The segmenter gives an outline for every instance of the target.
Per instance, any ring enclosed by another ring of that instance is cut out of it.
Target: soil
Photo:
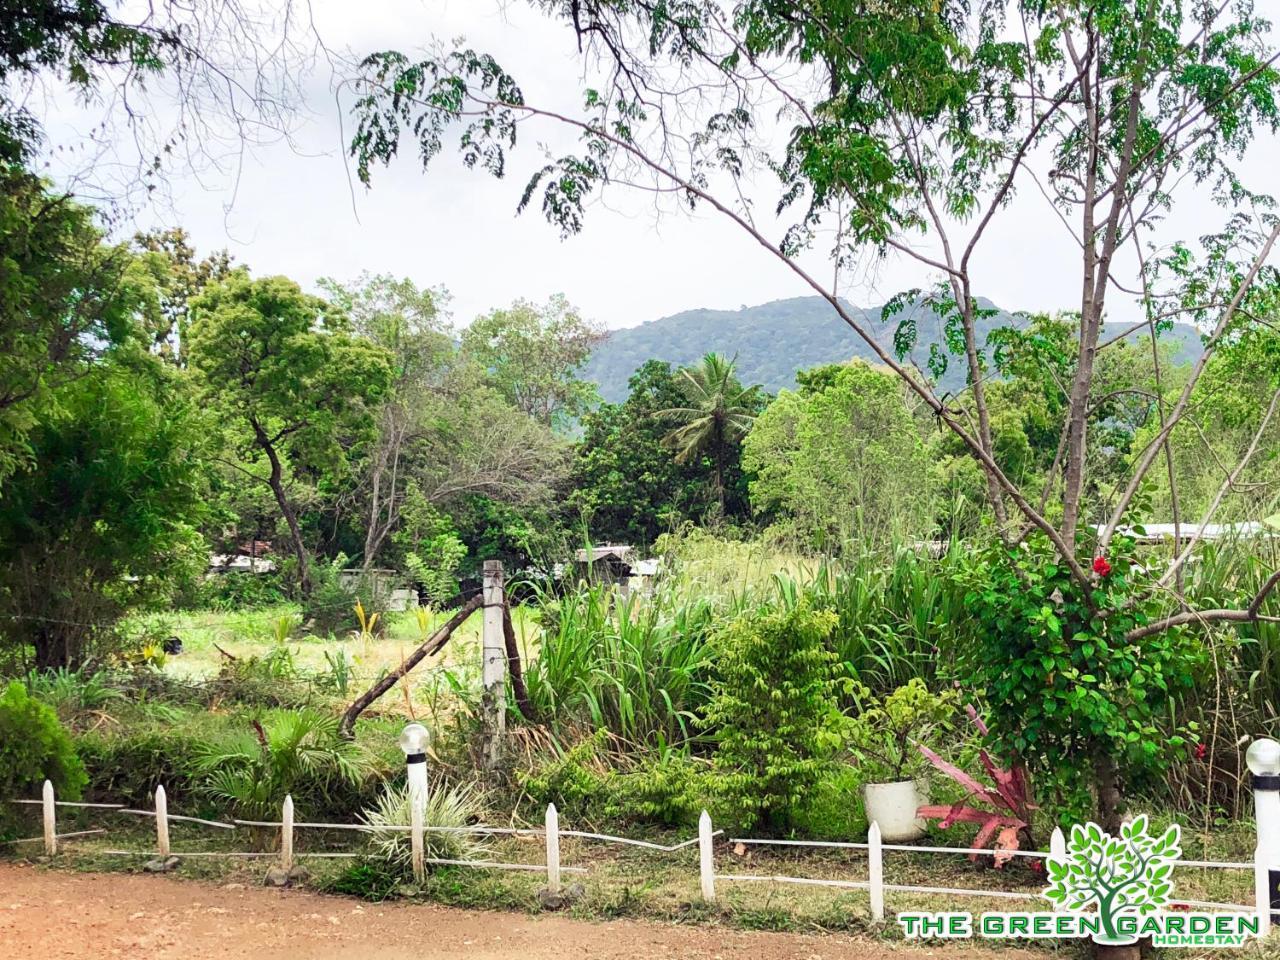
[[[912,960],[943,956],[948,960],[991,960],[997,953],[964,945],[918,947],[837,936],[734,931],[712,926],[677,926],[638,921],[591,922],[560,917],[464,910],[427,904],[371,904],[299,890],[278,890],[233,883],[221,886],[160,876],[76,873],[0,863],[0,956],[8,960],[96,960],[108,957],[201,960],[430,960],[449,957],[573,960],[587,958],[711,960],[733,958],[760,960],[867,960],[889,957]],[[1004,960],[1027,960],[1038,954],[1003,948],[997,955]]]

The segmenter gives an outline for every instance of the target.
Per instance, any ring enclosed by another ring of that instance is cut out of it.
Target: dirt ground
[[[142,875],[72,873],[0,863],[0,956],[7,960],[88,960],[108,957],[219,960],[432,960],[449,957],[567,960],[601,958],[708,960],[739,958],[758,960],[868,960],[885,957],[913,960],[942,956],[949,960],[1026,960],[1037,955],[1014,950],[988,952],[952,944],[945,949],[884,945],[841,937],[733,931],[707,926],[673,926],[635,921],[585,922],[561,917],[482,912],[419,904],[369,904],[302,891],[278,891],[233,884],[223,886]]]

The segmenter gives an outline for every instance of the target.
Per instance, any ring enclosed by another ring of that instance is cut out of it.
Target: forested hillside
[[[796,371],[857,356],[873,362],[877,359],[870,347],[847,326],[824,299],[814,296],[779,300],[735,310],[693,309],[610,333],[607,339],[594,351],[584,370],[586,378],[597,383],[604,399],[616,403],[627,396],[627,380],[647,359],[660,359],[678,366],[693,363],[708,352],[737,358],[736,368],[744,383],[761,384],[771,393],[794,386]],[[910,313],[918,319],[920,343],[911,355],[922,368],[926,364],[930,344],[940,342],[940,320],[930,307],[919,305],[885,322],[879,306],[861,308],[846,304],[846,308],[859,318],[885,348],[892,351],[894,330],[898,319]],[[1176,344],[1179,363],[1197,356],[1200,350],[1200,337],[1193,327],[1180,323],[1166,336]],[[979,307],[998,309],[994,315],[978,321],[978,333],[983,342],[992,329],[1020,322],[1017,318],[980,298]],[[940,383],[942,390],[955,390],[964,380],[963,366],[952,363]]]

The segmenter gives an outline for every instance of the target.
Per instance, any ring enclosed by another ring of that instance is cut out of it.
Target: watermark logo
[[[1094,905],[1103,932],[1093,938],[1098,943],[1123,945],[1135,943],[1138,936],[1125,931],[1132,925],[1120,922],[1124,917],[1142,918],[1162,910],[1171,901],[1173,864],[1181,857],[1180,827],[1174,823],[1159,838],[1149,835],[1147,817],[1141,816],[1122,826],[1118,837],[1112,837],[1095,824],[1075,825],[1070,832],[1065,859],[1048,859],[1046,868],[1050,884],[1043,895],[1056,905],[1069,911],[1082,911]]]
[[[965,938],[977,935],[987,938],[1089,938],[1099,944],[1126,945],[1148,937],[1154,947],[1237,947],[1258,934],[1258,919],[1254,914],[1226,913],[1165,912],[1172,899],[1174,867],[1182,852],[1180,827],[1175,824],[1156,837],[1149,832],[1148,818],[1141,816],[1122,826],[1116,837],[1092,823],[1072,827],[1064,856],[1048,858],[1046,868],[1049,885],[1042,895],[1054,905],[1055,912],[985,913],[976,918],[968,913],[904,913],[897,916],[907,938]]]

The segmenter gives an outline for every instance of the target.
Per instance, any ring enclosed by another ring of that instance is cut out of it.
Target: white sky
[[[236,178],[207,169],[200,176],[171,172],[172,205],[145,208],[131,227],[185,225],[201,252],[225,246],[257,275],[283,273],[308,286],[326,275],[350,280],[363,270],[407,276],[424,286],[445,285],[453,295],[452,318],[461,326],[479,313],[521,297],[538,301],[562,292],[587,315],[615,329],[696,307],[729,308],[813,292],[745,233],[713,213],[656,217],[648,196],[616,190],[588,211],[586,229],[565,242],[535,208],[518,217],[514,212],[528,172],[543,161],[532,142],[523,142],[502,182],[466,169],[448,151],[424,174],[410,146],[390,168],[376,170],[371,191],[357,184],[344,156],[351,120],[343,131],[327,73],[304,80],[309,97],[292,145],[279,143],[253,149]],[[527,100],[572,108],[581,89],[581,68],[571,31],[530,11],[526,4],[480,0],[314,0],[319,35],[331,46],[364,53],[393,47],[411,54],[435,37],[465,37],[472,46],[492,53],[521,81]],[[975,262],[976,291],[1007,309],[1070,309],[1079,304],[1078,273],[1071,240],[1034,187],[1028,183],[1012,207],[1000,214]],[[843,283],[840,293],[859,305],[878,304],[903,288],[932,284],[930,271],[909,258],[894,257]],[[1217,228],[1224,212],[1195,198],[1178,206],[1163,234],[1190,238]],[[1258,142],[1245,168],[1253,188],[1275,189],[1275,137]],[[74,142],[97,114],[74,108],[55,110],[48,125],[54,143]],[[832,268],[817,254],[805,265],[826,281]],[[770,211],[778,193],[761,182],[760,207]],[[1133,309],[1113,300],[1112,317],[1129,319]]]

